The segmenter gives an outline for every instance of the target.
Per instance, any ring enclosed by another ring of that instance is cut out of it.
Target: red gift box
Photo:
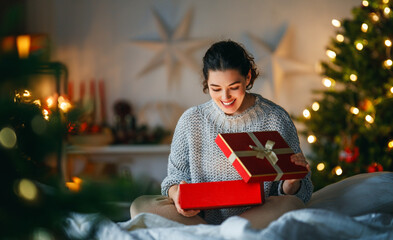
[[[240,206],[262,204],[264,197],[264,191],[263,184],[259,183],[252,183],[248,184],[241,180],[235,180],[231,181],[207,182],[199,183],[179,184],[179,203],[182,209],[203,209],[224,208]]]
[[[295,164],[290,161],[290,156],[294,154],[293,150],[289,146],[277,131],[266,131],[264,132],[255,132],[233,133],[219,134],[215,140],[219,147],[241,176],[246,183],[252,182],[271,181],[275,181],[289,179],[299,179],[305,177],[308,172],[307,168]]]

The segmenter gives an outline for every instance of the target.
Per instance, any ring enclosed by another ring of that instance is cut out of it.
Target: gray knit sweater
[[[168,175],[163,181],[161,186],[162,194],[168,196],[168,189],[173,185],[178,184],[183,180],[189,183],[209,182],[233,180],[241,180],[240,176],[222,152],[215,142],[215,139],[219,133],[252,132],[258,131],[277,130],[284,138],[295,153],[301,152],[296,129],[287,112],[281,107],[257,94],[252,94],[256,97],[255,104],[240,114],[232,116],[226,114],[211,100],[203,104],[191,108],[184,112],[177,124],[171,145],[171,149],[168,161]],[[219,224],[227,218],[234,215],[238,215],[248,209],[248,207],[237,207],[235,208],[214,209],[203,211],[204,219],[211,224]],[[301,186],[296,196],[305,202],[309,201],[313,190],[313,186],[310,180],[310,173],[301,182]],[[283,195],[282,188],[282,181],[276,182],[264,182],[265,197],[276,195]]]

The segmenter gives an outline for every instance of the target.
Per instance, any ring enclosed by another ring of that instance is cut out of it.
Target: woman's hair
[[[246,77],[251,69],[251,78],[250,82],[246,87],[247,90],[251,89],[255,80],[259,74],[255,64],[254,59],[241,45],[231,40],[221,41],[215,43],[208,49],[203,58],[203,73],[204,79],[202,83],[203,85],[203,92],[206,93],[208,92],[208,82],[209,70],[216,71],[223,71],[231,69],[234,70],[238,70],[242,76]]]

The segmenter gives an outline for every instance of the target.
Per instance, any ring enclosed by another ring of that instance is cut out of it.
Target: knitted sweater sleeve
[[[189,141],[187,131],[188,127],[187,125],[189,121],[190,116],[189,112],[186,111],[181,117],[177,123],[172,141],[171,148],[168,160],[167,177],[163,181],[161,185],[161,192],[163,196],[168,196],[168,192],[169,188],[173,185],[179,184],[183,180],[189,183],[190,179],[190,170],[188,158],[189,145]]]
[[[283,138],[287,141],[288,145],[292,148],[295,153],[301,153],[301,150],[296,128],[289,115],[284,109],[280,108],[279,110],[274,112],[270,114],[269,121],[273,128],[275,130],[279,131]],[[313,185],[311,181],[311,173],[308,173],[301,181],[301,185],[298,191],[295,195],[299,198],[305,203],[309,201],[311,197],[313,190]],[[284,181],[282,180],[278,182],[274,182],[269,195],[285,195],[282,186]]]

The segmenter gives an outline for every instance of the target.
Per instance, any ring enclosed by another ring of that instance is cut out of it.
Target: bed
[[[168,239],[174,240],[179,239],[210,239],[214,240],[229,239],[267,239],[271,240],[310,239],[393,239],[393,172],[380,172],[355,175],[337,183],[329,185],[313,193],[312,198],[305,209],[288,212],[272,223],[267,228],[260,230],[251,229],[247,220],[236,216],[229,218],[220,225],[204,225],[186,226],[153,214],[143,213],[128,221],[116,223],[102,217],[98,214],[73,214],[67,219],[65,228],[68,235],[73,238],[85,238],[93,228],[97,230],[94,234],[94,239],[141,239],[145,240]]]

